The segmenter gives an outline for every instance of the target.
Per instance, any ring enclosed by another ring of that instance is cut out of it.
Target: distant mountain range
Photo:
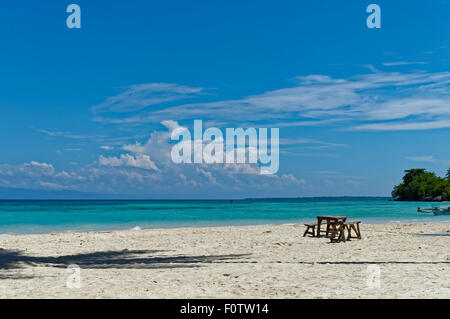
[[[0,200],[159,200],[202,200],[201,198],[192,198],[169,195],[165,195],[151,194],[147,195],[137,194],[113,194],[91,193],[66,190],[42,190],[30,189],[8,188],[0,187]],[[271,201],[293,201],[300,200],[313,201],[328,200],[375,199],[386,200],[390,199],[389,197],[369,196],[321,196],[317,197],[302,197],[280,198],[203,198],[203,200],[234,200],[262,201],[266,200]]]
[[[4,188],[0,187],[0,200],[47,200],[45,199],[53,200],[61,200],[68,199],[66,200],[85,199],[115,199],[117,195],[106,194],[86,193],[74,191],[66,190],[40,190],[28,189],[8,188]]]

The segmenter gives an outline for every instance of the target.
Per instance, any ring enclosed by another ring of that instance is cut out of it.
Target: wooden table
[[[318,223],[317,224],[317,237],[320,237],[321,229],[321,225],[324,220],[327,222],[327,227],[325,231],[321,231],[326,233],[326,237],[328,237],[330,229],[330,224],[333,222],[345,222],[347,218],[346,216],[317,216]]]

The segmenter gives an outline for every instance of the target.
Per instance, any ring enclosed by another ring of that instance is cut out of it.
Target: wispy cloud
[[[280,142],[280,145],[293,145],[308,144],[314,147],[326,148],[335,147],[343,147],[348,146],[344,144],[328,142],[314,139],[304,138],[281,138],[279,142]]]
[[[103,102],[97,105],[93,106],[92,110],[94,113],[109,112],[121,113],[141,110],[147,107],[157,105],[168,102],[190,98],[203,94],[205,94],[205,89],[200,87],[192,87],[169,83],[150,83],[146,84],[131,85],[124,87],[125,91],[117,95],[108,98]]]
[[[98,137],[99,136],[94,136],[84,135],[74,134],[70,132],[54,131],[47,130],[43,129],[38,129],[37,131],[51,137],[62,137],[70,139],[90,139]]]
[[[359,125],[349,128],[349,130],[374,131],[400,131],[423,130],[439,129],[446,128],[450,128],[450,120],[444,120],[440,121],[438,120],[436,121],[410,122],[398,122],[376,123]]]
[[[435,164],[439,164],[450,165],[450,160],[443,160],[434,158],[434,156],[430,155],[426,155],[428,156],[411,157],[407,157],[408,160],[412,160],[412,161],[428,163]]]
[[[83,149],[79,148],[65,148],[62,150],[69,152],[75,152],[80,151]]]
[[[425,62],[416,62],[400,61],[396,61],[394,62],[386,62],[381,64],[384,66],[395,66],[412,65],[425,65],[429,63]]]
[[[327,170],[316,170],[318,171],[313,171],[312,173],[320,175],[336,175],[341,174],[341,173],[337,171]]]
[[[330,170],[316,170],[318,171],[314,171],[311,173],[316,174],[321,176],[325,176],[331,179],[349,179],[358,180],[365,179],[365,177],[361,176],[350,175],[342,173],[342,172]]]
[[[115,148],[112,145],[122,145],[132,140],[145,137],[147,135],[141,134],[133,134],[129,136],[112,136],[96,134],[88,135],[90,134],[78,134],[71,132],[59,131],[55,131],[43,129],[38,129],[37,132],[44,134],[52,138],[59,138],[72,139],[77,140],[76,143],[70,143],[80,145],[93,144],[111,144],[109,145],[100,145],[99,147],[104,150],[111,150]],[[67,151],[82,150],[78,148],[64,149]]]
[[[268,122],[275,123],[279,126],[308,126],[333,125],[355,130],[385,130],[426,129],[450,127],[450,72],[419,72],[405,73],[380,71],[375,73],[357,75],[349,78],[334,78],[324,75],[314,75],[295,77],[295,86],[269,91],[261,94],[248,96],[241,99],[183,104],[176,106],[162,106],[118,118],[107,113],[95,115],[94,120],[99,122],[121,124],[132,124],[137,125],[170,119],[179,121],[184,120],[200,119],[213,121],[219,118],[224,123],[242,124],[251,119],[254,124]],[[132,106],[134,98],[128,100],[126,95],[121,97],[123,104]],[[398,122],[391,123],[392,119]]]

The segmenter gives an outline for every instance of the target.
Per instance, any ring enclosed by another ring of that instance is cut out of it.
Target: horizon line
[[[370,195],[366,196],[340,195],[342,196],[316,196],[294,197],[259,197],[237,198],[200,198],[194,199],[190,198],[158,199],[147,199],[141,198],[131,199],[133,198],[111,199],[101,198],[97,199],[87,198],[76,198],[72,199],[66,198],[67,199],[46,198],[37,199],[29,198],[16,199],[10,198],[0,198],[0,202],[12,201],[240,201],[263,200],[284,200],[307,199],[341,199],[350,198],[354,199],[361,198],[386,199],[392,199],[392,196],[374,196]]]

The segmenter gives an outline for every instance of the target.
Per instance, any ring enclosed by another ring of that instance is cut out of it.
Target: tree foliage
[[[448,200],[450,196],[450,168],[447,172],[446,178],[442,178],[431,172],[428,172],[424,169],[412,169],[408,170],[405,170],[405,174],[403,178],[403,183],[395,186],[392,192],[392,195],[395,200],[406,201],[439,201]]]

